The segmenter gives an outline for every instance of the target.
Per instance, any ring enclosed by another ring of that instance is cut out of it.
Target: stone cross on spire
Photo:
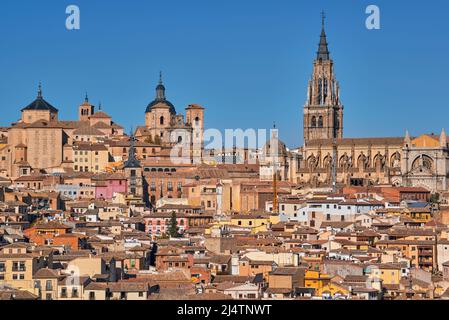
[[[326,18],[324,10],[321,12],[322,20],[322,28],[324,29],[325,24],[325,20]]]
[[[42,84],[43,83],[39,82],[38,89],[38,98],[42,98]]]
[[[320,41],[318,50],[317,55],[317,60],[330,60],[330,54],[328,48],[327,39],[325,29],[325,19],[326,17],[324,11],[322,13],[322,29],[320,37]]]

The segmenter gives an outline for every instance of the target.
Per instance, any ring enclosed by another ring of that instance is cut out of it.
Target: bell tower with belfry
[[[313,70],[313,74],[308,84],[307,100],[304,107],[303,116],[304,139],[306,146],[308,141],[323,139],[341,139],[343,136],[343,106],[340,100],[340,89],[339,84],[335,77],[333,60],[330,57],[325,29],[325,15],[323,11],[322,16],[322,28],[317,56],[314,62]]]

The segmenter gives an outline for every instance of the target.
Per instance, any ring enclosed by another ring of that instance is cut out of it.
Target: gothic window
[[[433,170],[433,160],[429,156],[423,155],[422,156],[416,159],[412,165],[413,169],[418,169],[418,167],[421,171],[424,169],[431,171]]]
[[[334,125],[337,130],[340,126],[340,118],[338,113],[335,113],[335,121]]]
[[[318,126],[319,128],[323,128],[323,118],[321,115],[318,120]]]
[[[164,117],[162,117],[164,116],[160,117],[160,125],[164,125]]]
[[[332,167],[332,164],[333,160],[331,156],[329,154],[324,160],[323,165],[324,163],[324,168],[328,169]]]
[[[395,153],[391,158],[391,167],[394,168],[400,168],[400,165],[401,157],[399,153]]]
[[[319,79],[318,82],[318,90],[317,101],[318,105],[321,105],[322,103],[322,94],[323,84],[322,79]]]
[[[315,116],[313,116],[311,122],[311,127],[314,128],[317,126],[317,121]]]
[[[323,95],[324,99],[323,100],[323,105],[326,101],[328,92],[328,83],[327,79],[324,79],[324,85],[323,92],[324,90]]]

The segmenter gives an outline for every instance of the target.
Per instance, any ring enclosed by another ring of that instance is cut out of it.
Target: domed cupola
[[[162,80],[162,72],[160,75],[159,85],[156,88],[156,99],[150,103],[147,107],[146,112],[147,113],[151,112],[153,108],[157,105],[164,105],[170,108],[170,113],[176,115],[176,110],[174,106],[171,102],[166,99],[165,92],[166,90]]]
[[[288,155],[288,150],[284,142],[281,141],[278,137],[277,129],[272,132],[272,136],[271,139],[267,142],[263,148],[263,154],[267,157],[284,157]]]
[[[42,92],[42,86],[39,82],[39,86],[37,98],[30,104],[22,109],[21,111],[49,111],[52,113],[58,113],[58,110],[46,101],[44,100]]]

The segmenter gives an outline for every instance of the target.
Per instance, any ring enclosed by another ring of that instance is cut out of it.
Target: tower
[[[202,158],[202,153],[204,146],[203,136],[204,132],[204,111],[205,109],[201,106],[197,104],[191,104],[186,109],[186,124],[192,128],[192,135],[191,139],[192,149],[192,160],[196,163],[200,163]]]
[[[335,77],[333,60],[330,57],[324,23],[325,17],[323,12],[322,17],[322,28],[317,56],[314,62],[312,78],[309,82],[308,89],[307,100],[304,107],[303,116],[304,139],[306,146],[308,141],[319,139],[341,139],[343,136],[343,106],[340,100],[340,91],[339,84]]]
[[[160,72],[159,82],[156,88],[156,96],[154,100],[147,106],[145,113],[146,125],[154,141],[159,141],[165,143],[170,143],[170,129],[173,123],[176,119],[176,110],[174,106],[171,102],[167,100],[166,95],[166,89],[163,83],[162,74]]]
[[[124,165],[124,171],[127,181],[128,193],[134,196],[143,198],[144,193],[143,190],[143,178],[142,169],[140,161],[136,158],[135,151],[135,137],[131,133],[129,153],[128,158]]]
[[[83,104],[80,105],[79,110],[79,120],[82,121],[88,121],[90,117],[94,114],[94,106],[89,103],[89,101],[87,93],[86,94],[85,99],[83,103]]]

